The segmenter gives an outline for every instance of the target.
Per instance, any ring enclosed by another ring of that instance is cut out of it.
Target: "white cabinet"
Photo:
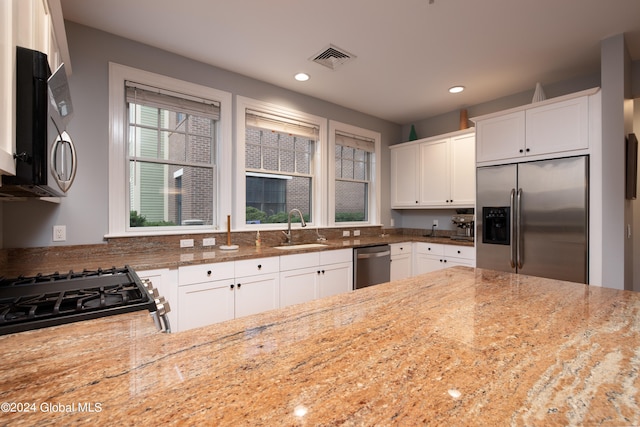
[[[182,331],[227,320],[234,318],[234,299],[234,262],[217,263],[178,267],[178,330]]]
[[[415,274],[422,274],[458,265],[473,267],[475,266],[475,247],[418,242],[416,245],[416,250],[414,270]]]
[[[391,147],[391,187],[392,207],[418,207],[419,203],[419,183],[418,178],[419,174],[420,148],[418,144],[413,143],[409,144],[401,144]]]
[[[326,251],[311,253],[287,255],[280,257],[280,306],[283,307],[341,293],[352,291],[352,249],[343,249],[341,250]]]
[[[471,129],[397,145],[391,147],[391,191],[393,208],[430,208],[473,207],[475,203],[475,135]]]
[[[353,274],[352,269],[353,249],[342,249],[338,250],[320,252],[320,273],[318,277],[318,298],[322,298],[343,293],[350,292],[353,288]]]
[[[279,304],[279,257],[269,257],[246,260],[179,267],[178,272],[178,331],[206,325],[278,308]]]
[[[17,46],[38,50],[47,54],[51,69],[55,70],[65,56],[68,62],[68,52],[60,2],[59,0],[3,0],[0,5],[0,91],[3,95],[3,101],[0,105],[0,175],[15,175],[15,163],[13,157],[15,150],[15,51]]]
[[[580,154],[589,149],[589,95],[593,90],[545,101],[516,109],[475,118],[477,137],[477,163],[505,161],[534,160],[565,155]]]
[[[390,244],[391,253],[390,276],[390,281],[398,280],[411,277],[412,273],[412,242],[406,242],[404,243],[398,243]]]
[[[279,308],[279,261],[278,257],[270,257],[268,258],[263,258],[244,260],[235,262],[235,273],[234,314],[236,318],[274,309]]]

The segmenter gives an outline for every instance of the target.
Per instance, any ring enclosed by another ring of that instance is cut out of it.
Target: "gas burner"
[[[169,331],[169,324],[166,315],[170,309],[164,298],[156,298],[157,292],[149,282],[143,283],[131,268],[127,267],[121,268],[86,270],[81,272],[55,273],[47,275],[40,274],[29,277],[20,276],[14,279],[0,279],[0,335],[60,324],[146,309],[150,311],[159,329]]]

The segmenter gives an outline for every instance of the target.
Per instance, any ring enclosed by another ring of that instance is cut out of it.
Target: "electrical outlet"
[[[216,243],[216,239],[214,238],[203,238],[203,242],[202,243],[203,247],[212,246],[214,246]]]
[[[353,235],[354,236],[360,236],[360,230],[354,230]]]
[[[433,225],[434,227],[438,227],[439,223],[438,225],[438,220],[436,219],[433,220]]]
[[[66,226],[64,225],[54,225],[53,228],[53,241],[59,242],[62,241],[66,241]]]
[[[194,245],[194,240],[192,239],[181,239],[180,242],[180,247],[183,248],[193,247]]]
[[[346,230],[344,230],[343,233],[343,237],[349,237],[350,235],[350,231]]]

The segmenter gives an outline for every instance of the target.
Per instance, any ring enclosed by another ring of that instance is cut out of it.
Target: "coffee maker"
[[[474,226],[475,218],[474,214],[457,214],[452,217],[452,222],[456,225],[457,229],[456,233],[450,237],[455,240],[461,240],[474,241]]]

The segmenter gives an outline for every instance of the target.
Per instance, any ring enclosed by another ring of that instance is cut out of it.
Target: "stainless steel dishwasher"
[[[354,277],[353,283],[354,289],[358,289],[390,281],[390,246],[387,244],[379,245],[355,248],[353,253]]]

